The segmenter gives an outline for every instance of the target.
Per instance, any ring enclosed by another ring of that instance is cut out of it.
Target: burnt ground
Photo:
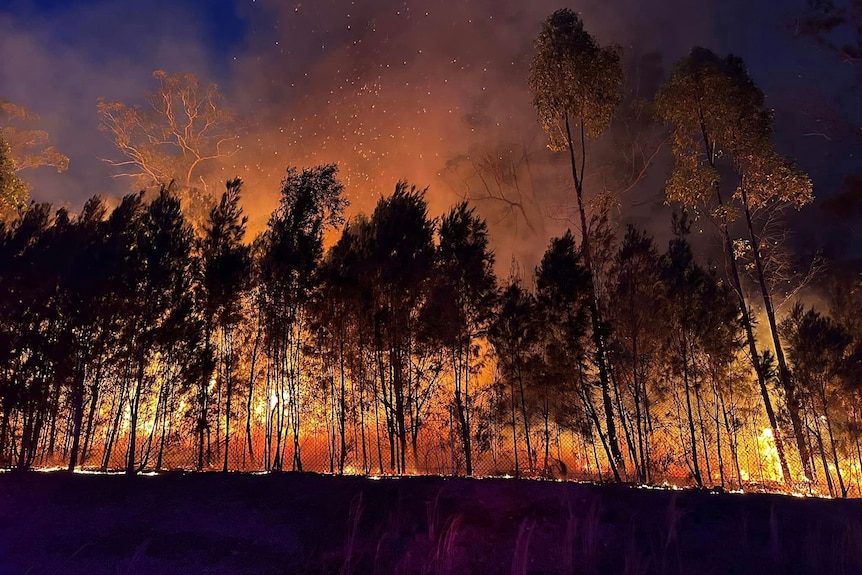
[[[838,501],[755,494],[719,494],[701,491],[672,491],[553,482],[422,477],[379,479],[291,474],[260,475],[182,474],[136,477],[46,473],[0,473],[0,575],[15,574],[366,574],[605,574],[695,574],[862,573],[862,501]]]

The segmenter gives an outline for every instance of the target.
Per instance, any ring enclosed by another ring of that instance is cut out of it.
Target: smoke
[[[429,211],[436,216],[463,197],[470,197],[489,222],[497,251],[498,270],[505,274],[513,257],[529,270],[544,250],[549,236],[575,224],[571,217],[573,195],[565,160],[548,152],[525,85],[535,39],[543,20],[560,5],[556,1],[462,0],[443,4],[430,0],[410,1],[287,3],[269,0],[252,4],[247,10],[253,32],[235,66],[236,97],[259,117],[260,129],[233,169],[258,168],[261,178],[255,188],[273,190],[286,162],[300,164],[339,161],[354,210],[370,211],[379,196],[390,192],[398,178],[428,187]],[[578,5],[588,29],[604,43],[622,44],[632,61],[645,53],[664,53],[671,62],[696,43],[710,42],[711,9],[688,2],[631,1],[610,3],[593,1]],[[601,172],[616,161],[607,145],[591,153],[588,184],[603,192]],[[643,222],[652,219],[660,184],[652,186],[653,198],[625,199],[626,204],[643,206],[628,215]],[[517,185],[492,169],[481,175],[476,164],[494,159],[518,165]],[[685,29],[671,34],[677,21],[686,21]],[[264,191],[260,204],[275,201]]]
[[[71,159],[68,171],[59,175],[48,168],[25,171],[22,176],[31,183],[33,199],[76,208],[94,194],[114,196],[130,191],[128,180],[114,180],[101,158],[117,156],[114,147],[97,128],[96,101],[101,96],[109,100],[138,101],[151,85],[153,69],[167,65],[208,75],[208,57],[191,14],[167,1],[133,3],[104,1],[78,6],[60,7],[46,15],[28,12],[0,15],[0,98],[23,105],[40,116],[39,128],[47,131],[53,144]]]
[[[480,213],[489,220],[500,272],[505,275],[513,258],[529,270],[544,250],[549,237],[575,225],[570,216],[573,197],[564,158],[548,152],[525,85],[534,41],[543,20],[561,5],[559,0],[454,0],[441,3],[435,0],[312,1],[238,0],[214,3],[212,10],[229,8],[236,30],[214,34],[208,10],[192,2],[161,0],[146,3],[106,0],[76,3],[46,12],[23,9],[0,12],[0,95],[38,112],[55,145],[71,157],[69,172],[59,175],[38,169],[27,174],[35,199],[76,207],[94,193],[118,195],[130,190],[128,181],[111,179],[109,168],[99,158],[117,156],[110,142],[97,130],[96,98],[136,103],[153,87],[151,70],[188,71],[218,82],[228,102],[248,123],[241,151],[213,169],[213,181],[239,176],[245,180],[244,202],[253,233],[261,230],[278,200],[278,186],[286,167],[338,161],[352,206],[349,213],[366,212],[402,178],[428,190],[429,212],[435,217],[466,196],[472,198]],[[740,1],[725,3],[678,0],[587,0],[570,6],[581,13],[588,30],[603,43],[617,43],[625,49],[627,70],[641,70],[641,76],[627,80],[632,91],[637,80],[656,85],[672,63],[696,44],[753,56],[755,77],[781,75],[756,56],[763,51],[761,23],[781,15],[765,10],[747,12],[730,34],[724,32],[730,13],[742,14]],[[660,247],[668,232],[668,208],[662,205],[662,188],[669,157],[664,149],[646,179],[622,198],[616,215],[658,234]],[[587,188],[592,193],[615,191],[621,151],[614,141],[599,142],[588,157]]]

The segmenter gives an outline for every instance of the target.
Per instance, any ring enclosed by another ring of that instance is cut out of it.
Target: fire
[[[775,443],[773,433],[771,428],[764,428],[761,433],[757,436],[757,442],[760,460],[759,464],[762,469],[762,473],[764,480],[779,482],[783,481],[784,477],[781,469],[779,455]]]

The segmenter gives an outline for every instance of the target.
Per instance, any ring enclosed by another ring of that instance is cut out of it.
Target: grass
[[[137,478],[36,474],[24,476],[0,476],[0,573],[149,575],[155,573],[362,575],[368,574],[457,575],[472,573],[510,575],[587,575],[613,573],[636,575],[819,573],[845,575],[862,573],[862,501],[836,501],[763,495],[735,495],[693,491],[663,491],[540,481],[471,480],[422,477],[378,480],[287,474],[273,476],[176,475],[171,477]]]

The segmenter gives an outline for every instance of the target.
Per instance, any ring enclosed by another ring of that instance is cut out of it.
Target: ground
[[[862,500],[839,501],[756,494],[726,494],[692,490],[680,491],[542,481],[421,477],[375,479],[298,474],[170,474],[136,477],[50,473],[0,473],[0,575],[15,574],[341,574],[605,574],[681,574],[862,573]]]

